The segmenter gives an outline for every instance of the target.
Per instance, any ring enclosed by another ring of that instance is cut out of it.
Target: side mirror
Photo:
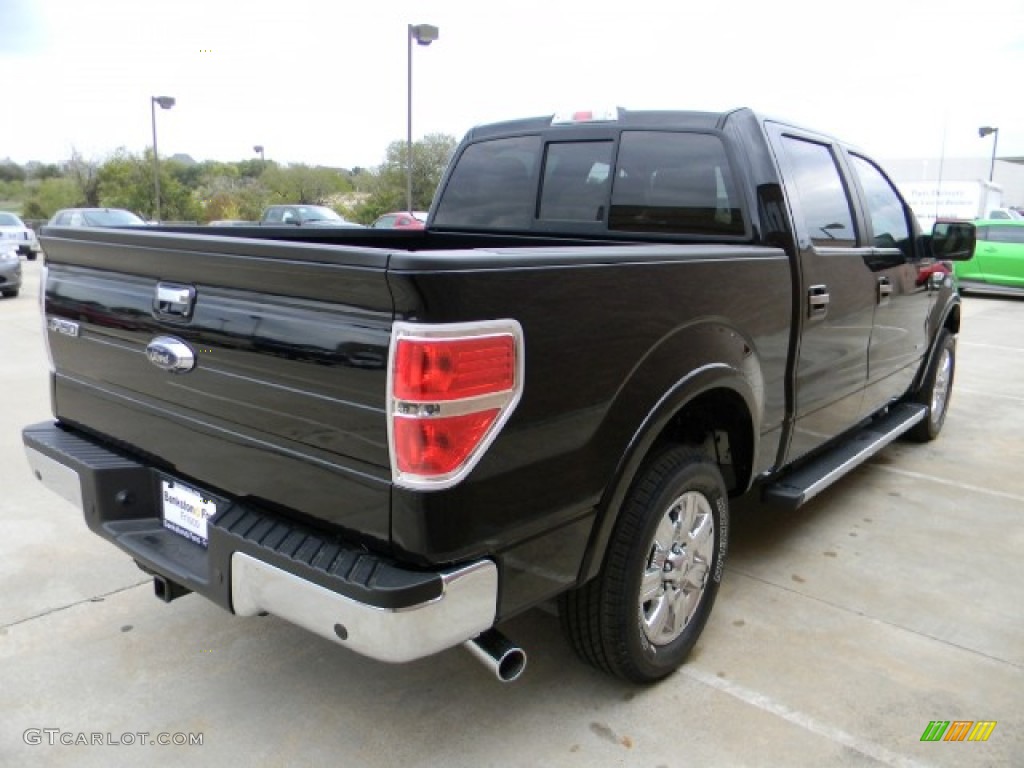
[[[935,222],[930,240],[932,256],[937,259],[948,261],[966,261],[973,258],[976,241],[976,230],[975,225],[969,222]]]

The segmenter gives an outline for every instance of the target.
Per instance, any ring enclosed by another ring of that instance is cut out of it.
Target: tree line
[[[250,159],[231,162],[208,161],[193,163],[161,157],[159,165],[162,220],[206,223],[216,220],[258,220],[265,206],[282,203],[325,204],[352,221],[367,224],[384,212],[406,209],[406,141],[394,141],[388,146],[384,162],[375,168],[334,168],[299,164],[281,165],[272,160]],[[68,160],[60,164],[33,164],[24,167],[12,162],[0,162],[0,207],[16,209],[25,220],[48,220],[58,209],[74,207],[112,207],[128,209],[151,221],[155,215],[154,168],[151,148],[137,155],[121,148],[102,161],[87,160],[75,149]],[[431,134],[412,144],[413,210],[427,210],[457,139],[445,134]]]

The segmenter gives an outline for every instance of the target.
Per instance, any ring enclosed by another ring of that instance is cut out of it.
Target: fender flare
[[[751,438],[753,442],[753,456],[757,455],[759,436],[758,424],[760,411],[757,397],[741,372],[724,363],[714,363],[697,368],[675,383],[654,406],[632,436],[598,505],[595,521],[581,567],[579,583],[583,583],[596,576],[601,567],[607,545],[618,517],[618,510],[648,455],[670,422],[689,404],[702,395],[717,390],[729,391],[739,396],[745,404],[751,423]],[[743,490],[749,488],[753,480],[752,472],[744,484]]]
[[[937,352],[937,346],[941,331],[945,328],[955,335],[959,334],[961,304],[961,299],[959,293],[951,293],[947,301],[940,311],[934,315],[940,319],[933,326],[927,352],[921,362],[921,366],[915,376],[908,393],[908,397],[915,395],[920,389]]]

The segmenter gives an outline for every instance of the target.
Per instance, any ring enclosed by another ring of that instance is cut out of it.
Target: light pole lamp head
[[[253,148],[254,152],[257,153],[262,154],[264,150],[264,149],[263,145],[254,145]]]
[[[418,25],[409,25],[409,31],[410,37],[416,41],[420,45],[426,46],[439,38],[439,28],[435,26],[426,24],[420,24]]]
[[[998,132],[998,127],[983,126],[978,128],[979,137],[983,138],[991,134]]]
[[[171,108],[175,105],[176,101],[174,97],[164,96],[152,97],[152,101],[159,105],[161,108],[166,110]]]

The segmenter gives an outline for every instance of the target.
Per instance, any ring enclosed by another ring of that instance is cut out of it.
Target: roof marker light
[[[555,114],[552,120],[552,125],[575,124],[594,122],[614,122],[618,120],[619,114],[619,109],[615,107],[586,110],[561,111]]]

